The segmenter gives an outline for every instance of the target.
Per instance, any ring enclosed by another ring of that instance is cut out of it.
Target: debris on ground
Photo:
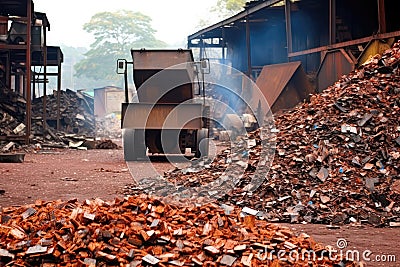
[[[88,139],[93,139],[95,135],[95,121],[93,113],[93,99],[85,94],[67,89],[66,91],[60,91],[60,130],[56,131],[57,123],[57,91],[52,95],[46,95],[46,126],[44,131],[43,126],[43,97],[37,98],[32,101],[32,127],[31,142],[34,144],[39,144],[44,147],[63,148],[70,147],[70,142],[86,141]],[[24,137],[25,133],[25,114],[26,102],[23,97],[14,92],[3,89],[2,94],[2,99],[0,99],[0,136]],[[0,142],[0,148],[6,151],[10,151],[21,148],[21,143],[18,141],[13,141],[11,145],[10,142]]]
[[[111,138],[115,139],[118,138],[122,138],[121,119],[118,115],[114,113],[111,113],[102,118],[96,118],[96,137],[103,138]]]
[[[225,205],[219,206],[214,203],[201,206],[176,207],[155,199],[142,195],[106,202],[100,199],[86,200],[81,203],[76,200],[46,202],[38,200],[34,204],[20,207],[3,208],[1,213],[0,236],[0,264],[10,266],[65,266],[65,262],[72,266],[236,266],[307,266],[311,265],[322,266],[356,266],[355,263],[342,261],[341,256],[333,251],[334,248],[317,243],[308,235],[304,233],[297,235],[287,228],[258,219],[247,211]]]
[[[159,192],[170,192],[175,188],[184,192],[196,187],[196,195],[207,194],[222,201],[245,207],[250,207],[259,211],[270,221],[300,223],[346,224],[350,223],[367,224],[375,226],[386,226],[400,222],[400,194],[396,189],[399,182],[400,168],[400,41],[381,56],[377,55],[368,62],[319,94],[312,95],[309,102],[302,103],[292,109],[276,115],[274,119],[276,129],[262,129],[250,134],[248,138],[238,142],[252,142],[247,150],[231,151],[237,147],[237,139],[232,146],[215,157],[213,162],[201,164],[190,168],[178,169],[165,173],[164,178],[171,183],[154,179],[143,179],[140,187],[126,188],[126,193],[143,190],[150,193],[155,190]],[[270,135],[262,135],[259,131],[276,132],[276,143],[275,156],[270,165],[260,154],[262,149],[268,144]],[[245,169],[244,175],[222,179],[227,168],[241,167]],[[221,191],[223,195],[210,195],[222,183],[233,182],[235,190]],[[252,183],[255,172],[265,167],[263,183],[255,188]],[[242,155],[248,155],[248,159]]]
[[[69,134],[75,134],[89,136],[95,136],[95,132],[94,103],[94,99],[87,94],[66,89],[65,91],[61,90],[60,93],[60,131]],[[54,90],[54,94],[46,96],[46,119],[47,123],[52,129],[56,129],[57,125],[57,96],[58,92]],[[32,100],[32,125],[35,125],[35,120],[37,129],[34,128],[34,132],[38,132],[40,135],[42,128],[43,106],[43,97]]]
[[[0,153],[0,163],[22,163],[24,162],[25,154],[23,153]]]
[[[43,131],[43,97],[37,98],[32,101],[32,135],[31,142],[35,145],[37,149],[44,148],[65,148],[88,149],[100,148],[101,149],[115,149],[120,148],[110,140],[105,140],[106,137],[100,140],[95,140],[96,128],[95,118],[93,114],[93,98],[83,93],[77,92],[68,89],[65,91],[60,91],[60,130],[56,131],[57,123],[57,92],[55,91],[53,95],[46,95],[46,127]],[[4,93],[4,98],[0,99],[0,136],[23,136],[25,133],[25,113],[24,109],[26,104],[25,100],[14,92],[8,91]],[[0,142],[0,148],[1,152],[11,152],[21,149],[22,145],[18,140]]]
[[[111,140],[109,139],[101,139],[103,140],[98,140],[97,139],[95,148],[98,149],[118,149],[122,147],[118,145]]]

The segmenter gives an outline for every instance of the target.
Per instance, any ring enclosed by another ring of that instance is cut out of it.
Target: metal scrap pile
[[[72,134],[77,134],[89,136],[95,136],[95,122],[93,108],[94,110],[94,102],[93,98],[85,94],[68,89],[65,91],[60,91],[60,130],[65,133]],[[46,118],[47,122],[52,128],[56,128],[57,110],[57,91],[54,91],[54,94],[46,96]],[[42,119],[43,113],[43,97],[33,99],[32,106],[32,114],[33,122],[38,121],[37,124],[38,128],[42,127],[40,120]]]
[[[61,91],[60,98],[60,131],[54,130],[57,126],[57,93],[46,96],[46,130],[43,130],[43,97],[37,98],[32,101],[32,143],[37,143],[43,146],[56,147],[70,147],[70,143],[83,142],[92,141],[95,134],[95,121],[93,113],[93,98],[80,93],[68,89],[65,91]],[[23,136],[25,133],[25,115],[26,103],[25,99],[14,92],[10,91],[2,91],[2,97],[0,100],[0,135],[5,136]],[[9,151],[19,146],[18,141],[12,142],[3,142],[4,146],[0,143],[2,150],[5,146]]]
[[[315,242],[311,237],[304,233],[296,235],[287,228],[257,220],[250,209],[241,210],[228,206],[219,206],[212,204],[201,206],[175,207],[145,196],[137,196],[114,201],[110,203],[99,199],[87,200],[82,203],[73,200],[66,202],[59,201],[53,202],[36,201],[35,205],[3,209],[1,214],[0,235],[0,265],[15,266],[166,266],[292,266],[296,264],[303,266],[315,265],[320,266],[356,266],[351,262],[341,262],[340,255],[335,253],[328,254],[329,248]]]
[[[165,178],[176,186],[193,187],[213,182],[223,175],[226,168],[233,165],[242,166],[246,171],[234,190],[219,198],[223,201],[228,201],[236,205],[251,207],[259,210],[261,215],[271,221],[337,224],[348,223],[367,223],[375,226],[398,225],[400,221],[400,124],[400,42],[382,56],[376,56],[363,66],[342,79],[322,93],[313,95],[309,102],[301,104],[291,110],[275,116],[276,152],[269,173],[265,172],[265,182],[254,191],[250,190],[253,186],[250,181],[256,169],[265,167],[260,162],[261,144],[269,141],[260,139],[258,132],[253,133],[246,142],[253,141],[248,151],[249,159],[243,162],[242,151],[233,152],[228,150],[216,157],[212,163],[204,164],[198,168],[174,170],[165,174]],[[157,187],[153,182],[141,185],[144,190],[151,193]],[[203,191],[196,188],[198,194],[212,194],[213,188],[203,187]]]
[[[236,201],[243,201],[242,204],[256,206],[266,211],[266,217],[271,220],[298,222],[303,221],[317,223],[368,223],[376,226],[387,225],[400,220],[400,127],[399,123],[400,111],[400,43],[396,43],[393,48],[382,56],[375,56],[370,62],[343,78],[320,94],[313,95],[309,103],[304,103],[289,111],[275,117],[275,125],[278,130],[276,152],[274,160],[265,183],[252,195],[243,197],[231,196]]]
[[[0,136],[11,135],[20,135],[24,134],[24,130],[25,126],[24,123],[26,102],[24,98],[21,97],[17,94],[13,92],[5,90],[6,89],[1,89],[0,94],[1,94],[0,103]]]

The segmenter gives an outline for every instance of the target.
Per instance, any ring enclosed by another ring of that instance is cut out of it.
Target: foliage
[[[245,5],[246,1],[248,0],[218,0],[216,6],[210,11],[218,13],[219,17],[224,18],[234,15],[242,10]]]
[[[161,48],[167,45],[154,37],[155,31],[151,26],[151,18],[139,12],[134,12],[125,10],[121,10],[116,12],[103,12],[95,14],[88,23],[84,24],[84,29],[89,33],[93,34],[95,40],[90,46],[90,50],[85,53],[85,58],[75,65],[76,75],[79,77],[84,77],[101,82],[103,86],[110,85],[116,85],[116,83],[121,83],[121,77],[117,75],[115,70],[117,59],[124,58],[130,60],[130,48]]]

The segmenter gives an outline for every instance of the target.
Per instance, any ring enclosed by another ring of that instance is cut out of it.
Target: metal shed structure
[[[300,61],[307,74],[314,80],[324,81],[320,85],[314,84],[317,89],[322,90],[328,85],[344,61],[325,60],[326,54],[338,49],[350,59],[350,63],[344,62],[354,67],[359,63],[362,56],[369,53],[369,44],[375,40],[380,40],[385,43],[389,43],[400,36],[400,21],[397,17],[398,10],[400,10],[400,1],[392,0],[261,0],[247,3],[243,11],[229,18],[196,32],[188,37],[188,48],[198,48],[200,58],[204,56],[206,48],[219,48],[221,62],[228,62],[235,68],[245,73],[255,80],[261,72],[263,66],[293,61]],[[329,62],[330,66],[325,68],[321,65]]]
[[[13,92],[24,98],[26,103],[25,118],[25,136],[0,136],[0,139],[10,139],[17,140],[21,139],[28,143],[30,138],[32,121],[31,112],[31,104],[32,100],[35,96],[34,90],[35,86],[42,85],[43,95],[43,105],[46,106],[46,87],[49,76],[57,76],[57,90],[60,91],[61,87],[61,64],[63,61],[63,55],[59,47],[51,46],[47,46],[47,33],[50,29],[50,23],[45,13],[34,11],[34,3],[30,0],[0,0],[0,68],[2,72],[0,76],[0,101],[6,97],[4,92],[9,91]],[[50,66],[57,67],[57,71],[52,73],[47,72]],[[42,121],[46,122],[46,113],[43,111]],[[36,72],[35,66],[40,66],[41,71]],[[59,106],[58,104],[57,120],[59,121]],[[43,129],[47,128],[45,122]]]

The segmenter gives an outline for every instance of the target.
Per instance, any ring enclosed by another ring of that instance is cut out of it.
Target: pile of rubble
[[[0,265],[5,266],[67,266],[106,266],[272,266],[357,266],[352,262],[345,262],[337,252],[328,253],[334,248],[317,243],[307,234],[296,235],[287,228],[256,219],[251,209],[240,210],[226,205],[209,204],[204,206],[175,207],[142,195],[123,199],[117,199],[112,202],[105,202],[99,199],[85,201],[81,203],[75,200],[64,202],[60,201],[50,202],[36,201],[34,205],[20,207],[4,208],[1,213],[0,236]]]
[[[320,223],[331,224],[356,223],[365,223],[376,226],[398,226],[400,222],[400,127],[399,123],[400,111],[400,41],[392,49],[381,56],[377,55],[362,67],[346,76],[322,93],[313,95],[309,102],[303,103],[291,110],[275,116],[276,150],[270,169],[260,160],[261,144],[268,144],[268,140],[261,140],[259,132],[252,133],[249,138],[240,142],[252,141],[247,152],[242,150],[233,152],[228,149],[216,157],[213,162],[183,170],[177,169],[165,174],[165,178],[179,187],[197,187],[214,181],[224,174],[225,169],[234,164],[246,169],[239,181],[235,181],[236,188],[220,197],[220,201],[227,201],[236,205],[254,208],[259,211],[259,215],[271,221]],[[251,184],[255,169],[266,168],[264,182],[256,188]],[[206,188],[198,193],[212,194],[212,188]],[[153,182],[144,190],[151,191],[155,187]],[[249,154],[249,160],[244,160],[242,154]]]
[[[103,118],[96,118],[96,136],[100,138],[111,138],[113,139],[122,138],[121,119],[117,114],[113,113],[107,115]]]
[[[64,91],[60,91],[60,131],[69,134],[76,134],[90,136],[95,136],[95,130],[94,105],[94,99],[88,95],[68,89]],[[52,95],[46,96],[46,119],[47,123],[51,128],[55,129],[57,125],[57,96],[58,92],[54,91]],[[35,124],[38,128],[42,128],[43,105],[43,97],[32,100],[32,122],[39,121]],[[34,132],[41,133],[39,129],[34,128]],[[32,127],[36,127],[34,122]]]
[[[400,111],[400,42],[382,56],[376,56],[359,69],[351,73],[323,92],[312,96],[310,102],[304,103],[289,111],[275,117],[275,124],[278,131],[275,157],[265,183],[252,194],[243,196],[236,194],[229,197],[232,201],[259,208],[265,211],[265,216],[271,220],[295,222],[328,223],[336,224],[345,223],[368,223],[376,226],[389,225],[397,225],[400,220],[400,151],[400,127],[399,123]]]
[[[93,99],[83,94],[68,89],[65,91],[61,91],[60,98],[60,120],[61,132],[69,134],[77,134],[90,136],[94,136],[95,132],[95,122],[93,112]],[[14,92],[10,91],[1,91],[2,97],[0,100],[0,135],[24,135],[23,126],[18,127],[21,123],[25,124],[25,117],[26,103],[25,99]],[[43,114],[43,97],[32,100],[32,131],[34,135],[42,135],[43,131],[43,124],[42,120]],[[55,129],[57,125],[57,92],[55,91],[53,95],[46,96],[46,114],[47,128]]]
[[[1,89],[0,108],[0,136],[20,135],[24,134],[24,130],[25,126],[24,123],[25,115],[26,103],[25,99],[12,91],[8,91],[4,89]]]
[[[46,130],[43,129],[43,97],[37,98],[32,101],[32,143],[40,145],[40,146],[57,148],[76,147],[76,143],[93,143],[95,134],[95,121],[93,113],[94,103],[92,98],[84,94],[67,89],[66,91],[61,91],[60,96],[60,130],[56,131],[57,123],[57,92],[55,91],[53,95],[46,96]],[[2,98],[0,100],[0,136],[21,136],[25,135],[25,115],[26,103],[25,99],[14,92],[10,91],[1,91]],[[2,142],[0,145],[3,151],[10,151],[14,148],[21,147],[17,140],[12,142]],[[91,148],[89,145],[84,147]]]

